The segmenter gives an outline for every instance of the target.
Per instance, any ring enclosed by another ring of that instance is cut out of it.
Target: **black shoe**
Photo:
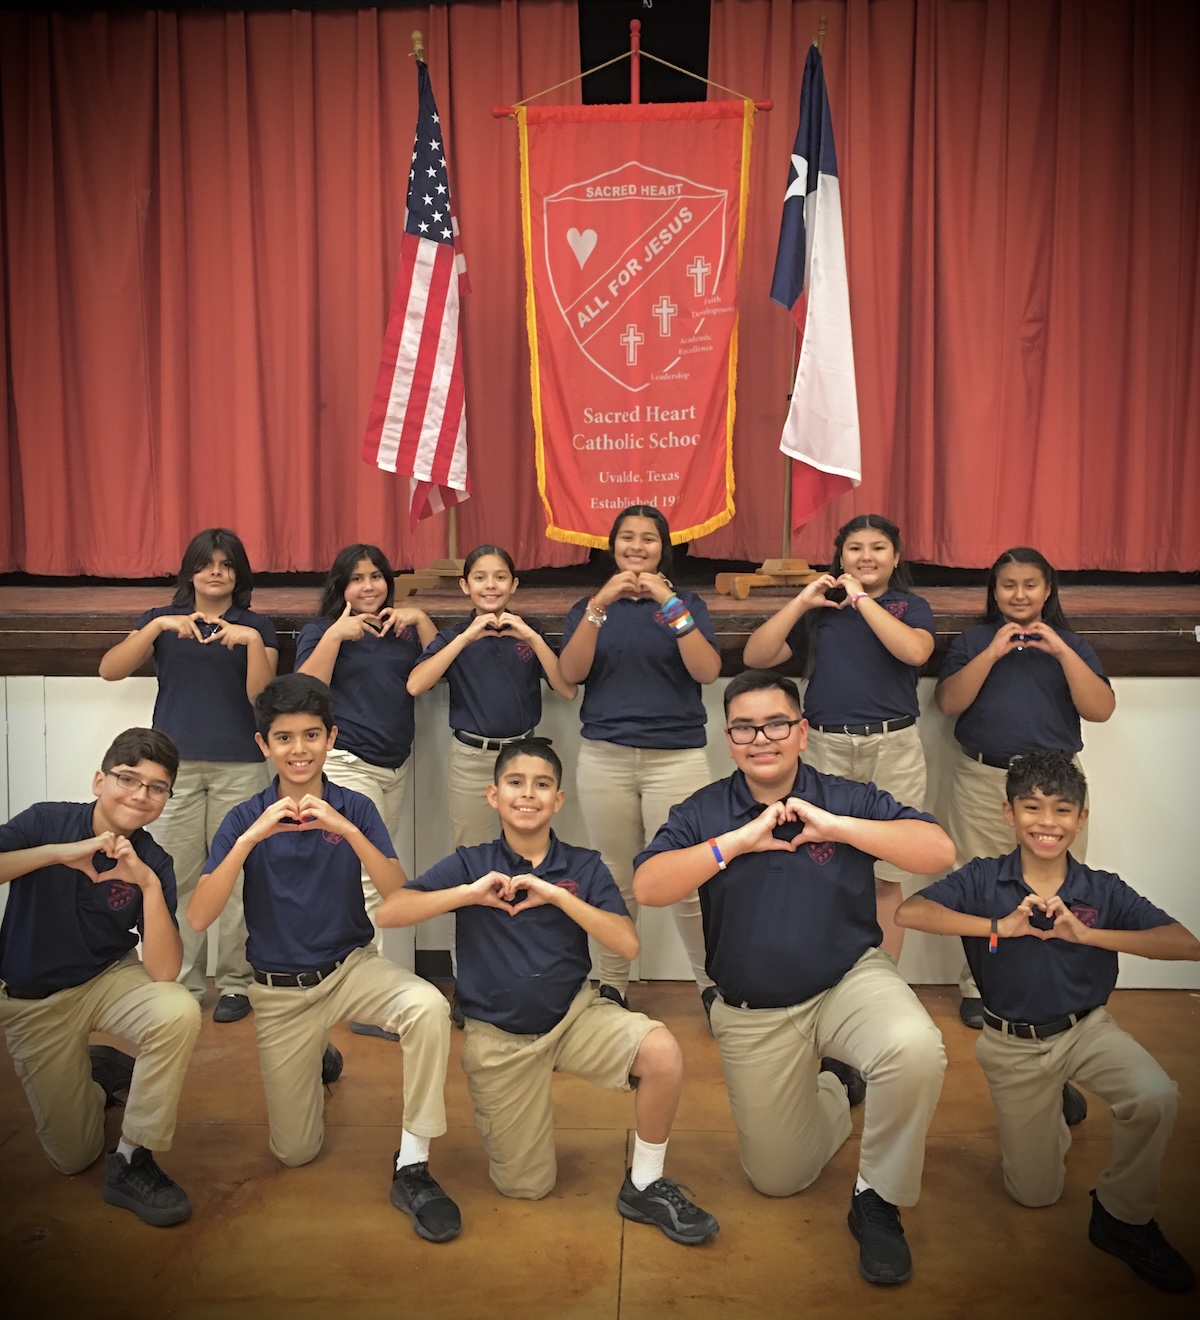
[[[399,1041],[399,1034],[385,1029],[375,1024],[353,1021],[349,1021],[350,1032],[361,1035],[381,1038],[390,1041]]]
[[[246,1017],[251,1011],[251,1004],[247,995],[238,993],[228,993],[220,996],[213,1012],[213,1021],[217,1023],[228,1023],[238,1021]]]
[[[1072,1083],[1068,1082],[1063,1085],[1062,1098],[1062,1111],[1065,1122],[1070,1127],[1076,1126],[1086,1119],[1088,1112],[1088,1104],[1086,1098]]]
[[[600,997],[608,1000],[627,1010],[629,1007],[627,999],[614,987],[601,983],[598,987],[598,993]]]
[[[186,1193],[156,1164],[152,1152],[144,1147],[137,1147],[128,1161],[116,1150],[106,1155],[106,1174],[102,1197],[109,1204],[130,1210],[151,1226],[168,1226],[180,1223],[189,1218],[192,1208]]]
[[[428,1162],[422,1162],[401,1166],[395,1163],[399,1155],[398,1150],[394,1159],[394,1171],[390,1194],[390,1200],[394,1206],[412,1217],[416,1233],[427,1241],[444,1242],[457,1237],[461,1230],[461,1215],[458,1207],[429,1173]]]
[[[628,1173],[617,1199],[617,1209],[621,1216],[634,1222],[656,1225],[672,1241],[685,1245],[698,1245],[712,1238],[720,1228],[716,1218],[692,1202],[683,1194],[684,1188],[673,1179],[661,1177],[639,1192]]]
[[[124,1103],[118,1096],[128,1092],[131,1083],[135,1062],[133,1057],[114,1047],[94,1044],[88,1048],[92,1077],[105,1091],[105,1109]]]
[[[718,989],[715,985],[711,985],[702,989],[700,993],[703,1007],[708,1025],[710,1034],[712,1033],[711,1022],[711,1016],[712,1006],[718,994]]]
[[[821,1059],[819,1071],[832,1073],[841,1083],[846,1091],[850,1107],[856,1107],[866,1099],[866,1083],[861,1073],[851,1066],[831,1057],[825,1057]]]
[[[850,1231],[860,1244],[860,1273],[869,1282],[882,1285],[903,1283],[912,1277],[911,1256],[901,1223],[898,1208],[885,1200],[871,1188],[853,1195],[848,1220]]]
[[[1154,1219],[1145,1224],[1138,1225],[1117,1219],[1104,1208],[1093,1188],[1091,1192],[1092,1206],[1088,1235],[1092,1244],[1124,1261],[1142,1278],[1154,1286],[1169,1292],[1187,1292],[1195,1286],[1195,1272],[1182,1255],[1167,1242]]]
[[[977,997],[963,997],[960,1002],[958,1012],[961,1022],[966,1026],[975,1030],[982,1030],[984,1024],[982,999]]]
[[[450,1012],[452,1024],[455,1028],[462,1030],[465,1026],[465,1018],[458,999],[457,991],[456,989],[451,999]]]
[[[321,1079],[323,1085],[330,1085],[336,1082],[342,1074],[344,1063],[342,1054],[334,1045],[328,1044],[323,1054],[321,1069]]]

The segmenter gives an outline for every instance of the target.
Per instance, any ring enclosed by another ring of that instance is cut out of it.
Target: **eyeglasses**
[[[148,783],[128,772],[111,770],[104,773],[116,779],[121,788],[132,793],[139,788],[144,789],[153,800],[164,801],[174,795],[171,787],[160,782]]]
[[[781,741],[787,738],[792,728],[803,722],[801,718],[792,720],[775,720],[762,725],[742,724],[728,726],[725,730],[731,742],[737,745],[748,745],[754,742],[759,732],[763,733],[768,741]]]

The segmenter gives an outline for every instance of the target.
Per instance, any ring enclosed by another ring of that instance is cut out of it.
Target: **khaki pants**
[[[376,806],[395,847],[401,821],[411,759],[394,769],[375,766],[350,753],[336,748],[327,753],[325,769],[330,781],[342,787],[362,793]],[[364,869],[360,876],[366,911],[372,922],[382,899]],[[377,951],[382,954],[382,934],[377,927],[373,942]]]
[[[188,903],[202,873],[212,839],[229,810],[259,793],[270,780],[264,760],[253,762],[181,761],[172,797],[149,832],[173,860],[177,892],[177,918],[184,951],[178,981],[200,1000],[204,993],[208,962],[208,939],[215,931],[194,932],[185,919]],[[245,955],[246,929],[243,911],[243,880],[241,874],[215,926],[217,953],[215,980],[219,994],[245,994],[251,971]]]
[[[556,1179],[551,1076],[555,1071],[577,1076],[611,1090],[630,1090],[630,1069],[645,1038],[662,1024],[639,1013],[627,1012],[586,985],[576,995],[566,1015],[548,1034],[519,1036],[478,1020],[466,1020],[462,1063],[475,1110],[475,1121],[488,1153],[491,1180],[505,1196],[538,1200],[550,1192]]]
[[[860,736],[809,729],[807,746],[803,756],[804,763],[817,771],[864,783],[870,782],[889,793],[901,803],[919,810],[923,808],[926,790],[926,767],[923,748],[916,724],[885,734]],[[880,880],[901,884],[910,874],[877,858],[873,869]]]
[[[954,757],[952,792],[947,828],[956,847],[956,866],[961,867],[974,858],[1006,855],[1016,847],[1015,834],[1004,818],[1003,805],[1006,800],[1007,769],[985,765],[960,753]],[[959,980],[960,991],[965,998],[979,998],[980,994],[964,958]],[[1071,849],[1071,853],[1080,863],[1086,859],[1088,833],[1086,824]],[[1074,764],[1081,769],[1079,758],[1074,757]]]
[[[249,985],[270,1127],[270,1150],[287,1166],[303,1165],[320,1152],[324,1135],[321,1063],[332,1027],[345,1019],[374,1024],[400,1035],[403,1059],[404,1093],[403,1127],[417,1136],[434,1137],[446,1132],[444,1089],[449,1047],[449,1009],[445,998],[434,986],[380,955],[369,944],[353,952],[335,972],[313,988],[270,987],[253,982]]]
[[[1114,1022],[1102,1007],[1071,1029],[1045,1041],[1019,1039],[985,1026],[975,1052],[987,1078],[998,1120],[1004,1183],[1013,1199],[1027,1206],[1046,1206],[1059,1200],[1064,1182],[1064,1161],[1072,1139],[1062,1113],[1062,1086],[1072,1078],[1101,1097],[1112,1107],[1113,1159],[1097,1179],[1096,1190],[1105,1210],[1127,1223],[1144,1224],[1154,1216],[1158,1200],[1160,1167],[1176,1116],[1179,1089],[1148,1052]]]
[[[713,780],[704,748],[671,750],[628,747],[584,738],[576,766],[577,794],[592,848],[598,850],[616,882],[632,918],[636,923],[639,909],[632,895],[633,860],[666,820],[671,808]],[[699,897],[695,892],[671,907],[698,986],[702,989],[712,984],[705,970],[705,950]],[[606,950],[599,955],[599,980],[625,994],[629,980],[629,962]]]
[[[810,1185],[852,1131],[846,1090],[832,1074],[818,1072],[820,1057],[833,1056],[859,1069],[868,1082],[859,1167],[862,1177],[886,1200],[900,1206],[914,1205],[919,1197],[926,1133],[940,1094],[946,1059],[940,1033],[887,954],[872,948],[832,988],[799,1005],[778,1009],[740,1009],[717,999],[712,1008],[712,1027],[720,1052],[738,1136],[742,1166],[756,1189],[770,1196],[788,1196]]]
[[[139,1049],[123,1118],[123,1136],[132,1143],[160,1152],[172,1145],[179,1095],[201,1022],[196,1000],[178,983],[152,981],[134,951],[124,958],[82,985],[65,989],[41,1000],[10,999],[0,991],[0,1025],[35,1118],[37,1135],[52,1165],[64,1174],[77,1174],[97,1159],[104,1149],[104,1090],[92,1080],[87,1044],[90,1032],[107,1032],[133,1042]]]
[[[500,825],[497,813],[487,801],[486,788],[494,782],[494,768],[498,753],[465,745],[452,735],[449,750],[449,811],[453,847],[474,846],[490,842],[499,836]]]

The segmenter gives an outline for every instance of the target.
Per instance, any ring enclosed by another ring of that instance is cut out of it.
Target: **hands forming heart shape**
[[[509,876],[493,870],[481,877],[468,887],[474,891],[476,905],[495,907],[512,916],[533,908],[545,905],[550,901],[549,894],[556,888],[546,881],[532,874]]]
[[[1085,943],[1087,928],[1057,894],[1046,900],[1035,894],[1028,894],[1010,915],[997,923],[997,931],[1007,938],[1031,936],[1041,940],[1063,940],[1073,943]]]
[[[118,881],[130,884],[134,883],[130,870],[131,865],[139,861],[135,849],[127,837],[107,831],[100,835],[71,846],[72,855],[64,859],[68,865],[82,873],[94,884]],[[112,860],[112,865],[105,866],[107,860]]]
[[[842,818],[797,797],[790,797],[784,801],[770,804],[753,820],[735,833],[742,836],[743,851],[797,851],[800,847],[816,843],[836,843],[838,839],[838,828]]]

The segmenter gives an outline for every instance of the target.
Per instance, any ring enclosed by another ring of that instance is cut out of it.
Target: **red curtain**
[[[422,29],[447,145],[473,294],[463,304],[470,458],[475,495],[459,512],[459,550],[485,538],[506,545],[520,564],[570,563],[584,552],[545,541],[534,472],[514,128],[489,112],[579,71],[576,7],[553,0],[482,0],[476,3],[355,12],[98,14],[82,17],[0,14],[4,289],[0,495],[10,513],[0,534],[0,568],[48,574],[147,575],[174,571],[190,534],[213,523],[237,528],[259,570],[323,570],[347,541],[377,541],[404,565],[447,553],[445,517],[407,529],[407,483],[363,464],[359,452],[396,270],[416,104],[411,32]],[[578,83],[547,100],[578,103]]]
[[[545,539],[534,477],[514,130],[489,112],[579,71],[577,13],[566,0],[483,0],[376,12],[0,14],[0,341],[7,368],[0,382],[0,570],[126,576],[171,573],[192,531],[219,522],[238,528],[260,570],[322,570],[348,540],[375,540],[406,565],[446,553],[445,517],[408,532],[404,482],[366,467],[358,456],[395,270],[416,101],[410,32],[421,27],[442,116],[473,291],[463,305],[473,496],[459,511],[459,549],[487,539],[506,545],[522,566],[574,562],[581,550]],[[825,61],[839,145],[863,434],[865,484],[803,530],[795,551],[826,561],[835,527],[852,513],[879,509],[900,522],[911,556],[950,564],[985,565],[1008,543],[1033,542],[1062,568],[1200,569],[1200,180],[1200,8],[1181,0],[712,0],[711,77],[777,106],[758,122],[743,278],[737,453],[738,517],[695,550],[757,559],[781,553],[781,432],[789,380],[790,319],[766,299],[805,49],[826,13]],[[578,83],[547,99],[577,101]]]
[[[695,544],[699,554],[754,557],[781,552],[782,522],[780,438],[790,377],[790,319],[767,299],[806,49],[827,14],[824,60],[834,118],[846,235],[863,447],[863,485],[829,507],[796,537],[795,552],[827,563],[836,527],[856,513],[880,511],[900,523],[910,557],[951,565],[984,566],[1009,544],[1034,543],[1058,567],[1148,571],[1200,569],[1200,180],[1200,9],[1190,0],[796,0],[711,0],[710,78],[776,105],[756,126],[750,214],[743,274],[736,473],[738,515],[729,526]]]

